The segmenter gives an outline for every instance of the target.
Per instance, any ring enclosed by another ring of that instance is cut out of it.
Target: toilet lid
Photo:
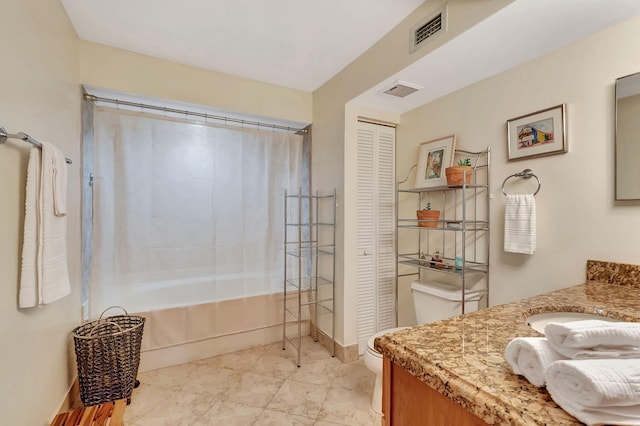
[[[367,346],[369,350],[373,353],[379,353],[375,350],[374,346],[374,342],[375,338],[376,338],[383,335],[406,329],[411,327],[396,327],[398,328],[394,328],[383,330],[371,336],[368,340]]]

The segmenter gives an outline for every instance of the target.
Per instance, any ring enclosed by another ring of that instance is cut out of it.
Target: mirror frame
[[[619,99],[627,97],[640,95],[640,72],[635,73],[620,77],[615,80],[615,149],[614,158],[615,162],[614,173],[614,193],[615,201],[636,201],[640,200],[640,185],[637,191],[633,191],[629,196],[624,197],[620,194],[621,186],[619,181],[621,180],[619,155],[622,155],[621,150],[620,123]]]

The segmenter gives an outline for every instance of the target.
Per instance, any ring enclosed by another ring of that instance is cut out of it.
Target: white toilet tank
[[[462,293],[460,288],[453,285],[434,281],[428,282],[414,281],[411,285],[413,300],[418,324],[424,324],[456,316],[462,314]],[[466,301],[465,308],[465,314],[478,310],[478,304],[483,292],[477,291],[466,291],[465,296]]]

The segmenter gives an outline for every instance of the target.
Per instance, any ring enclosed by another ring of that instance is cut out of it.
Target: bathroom
[[[15,424],[43,424],[59,408],[74,378],[68,334],[80,321],[81,229],[81,84],[248,113],[283,117],[294,121],[313,122],[313,189],[324,192],[337,188],[339,201],[337,277],[337,317],[336,340],[343,348],[357,345],[356,312],[348,307],[357,304],[355,259],[355,175],[347,165],[353,163],[357,117],[366,117],[380,122],[397,123],[396,176],[402,179],[416,161],[418,144],[455,132],[460,147],[475,150],[492,145],[492,198],[491,306],[584,282],[584,269],[587,258],[638,264],[637,248],[639,203],[614,201],[614,82],[619,77],[640,71],[640,20],[636,17],[581,39],[401,115],[352,105],[350,100],[407,64],[406,33],[410,26],[442,3],[425,2],[387,39],[403,48],[391,60],[383,45],[375,45],[366,55],[312,93],[198,69],[78,39],[60,3],[27,1],[3,3],[3,16],[11,16],[1,28],[5,58],[0,69],[2,96],[0,125],[54,141],[74,163],[69,174],[68,255],[72,285],[72,296],[38,310],[16,310],[16,301],[24,200],[23,192],[28,148],[15,143],[0,147],[1,206],[0,225],[2,285],[2,333],[4,348],[1,362],[3,413],[10,412]],[[533,169],[544,185],[538,196],[537,250],[533,257],[505,253],[502,249],[503,196],[498,186],[505,177],[526,167]],[[561,103],[567,104],[569,153],[516,162],[507,161],[506,120]],[[449,18],[462,17],[458,33],[512,2],[491,0],[480,5],[450,1]],[[400,290],[400,324],[412,324],[415,320],[406,283]],[[279,102],[256,99],[251,93],[265,93]],[[448,34],[439,43],[454,37]]]

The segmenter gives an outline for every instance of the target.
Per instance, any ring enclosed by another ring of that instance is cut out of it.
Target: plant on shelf
[[[470,184],[473,171],[473,167],[471,166],[471,162],[469,158],[459,160],[457,165],[446,168],[445,172],[447,180],[447,185],[453,186],[462,185],[465,179],[466,184]]]
[[[438,222],[440,215],[440,210],[431,210],[431,203],[427,202],[423,210],[417,210],[418,226],[423,227],[435,228],[438,227]]]

